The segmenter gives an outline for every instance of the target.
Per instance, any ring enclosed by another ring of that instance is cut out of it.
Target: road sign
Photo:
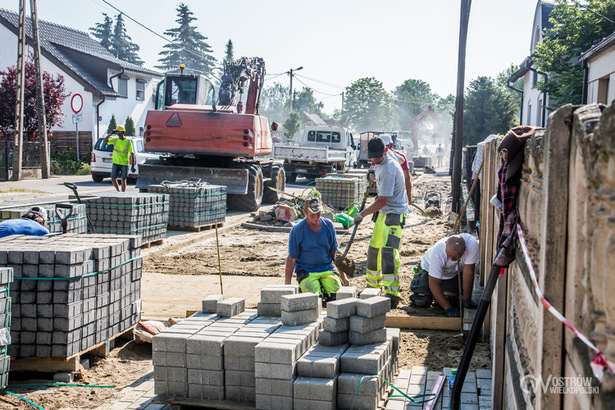
[[[71,108],[75,114],[77,114],[82,110],[83,104],[83,99],[81,95],[79,94],[74,94],[72,98],[71,99]]]
[[[72,120],[73,124],[75,124],[79,123],[83,121],[83,114],[81,113],[77,113],[79,114],[73,114],[72,116]]]

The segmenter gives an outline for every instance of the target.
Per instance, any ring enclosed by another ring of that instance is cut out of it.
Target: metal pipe
[[[520,123],[521,125],[523,122],[523,109],[524,103],[523,99],[524,95],[524,91],[515,87],[511,85],[510,81],[510,77],[507,81],[507,87],[511,89],[520,93],[521,100],[520,107],[520,113],[519,117]]]
[[[101,94],[101,96],[102,100],[96,105],[96,133],[97,139],[100,138],[99,125],[100,120],[99,107],[105,102],[106,98],[107,97],[103,94]]]
[[[589,70],[587,62],[587,60],[583,60],[583,64],[584,74],[583,78],[582,99],[582,104],[587,104],[588,96],[588,80]]]

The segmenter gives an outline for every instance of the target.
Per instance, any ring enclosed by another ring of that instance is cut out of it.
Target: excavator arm
[[[411,128],[411,138],[413,142],[415,150],[418,150],[418,128],[422,121],[423,121],[429,116],[430,116],[435,126],[439,128],[439,118],[436,113],[432,106],[429,106],[427,110],[418,115],[413,122]]]
[[[237,107],[237,112],[242,113],[244,104],[242,99],[246,86],[248,87],[245,105],[245,114],[258,114],[258,106],[266,72],[264,60],[258,57],[249,58],[243,57],[231,63],[224,61],[224,72],[221,79],[221,84],[219,94],[219,104],[223,106],[233,106]]]

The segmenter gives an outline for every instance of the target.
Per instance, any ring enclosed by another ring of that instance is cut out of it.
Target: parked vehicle
[[[331,172],[346,170],[356,164],[356,147],[351,133],[341,127],[308,127],[300,131],[297,140],[293,140],[291,144],[280,144],[274,146],[274,158],[284,160],[284,167],[287,182],[293,183],[299,175],[309,178],[315,178]]]
[[[106,178],[111,177],[113,145],[109,145],[104,142],[104,138],[99,138],[96,142],[92,151],[90,165],[92,178],[94,182],[101,182]],[[136,161],[136,169],[134,173],[129,170],[129,178],[137,178],[139,171],[139,165],[144,163],[148,159],[157,159],[164,154],[145,152],[144,147],[144,142],[143,137],[126,136],[126,138],[131,142]]]

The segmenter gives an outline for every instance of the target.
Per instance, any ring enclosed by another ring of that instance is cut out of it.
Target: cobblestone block
[[[371,318],[377,316],[383,315],[390,311],[390,299],[386,297],[377,296],[368,299],[362,300],[357,303],[357,315],[366,317]]]
[[[348,343],[349,336],[347,331],[337,332],[331,332],[327,330],[321,330],[319,334],[319,343],[325,346],[333,346],[342,345]]]
[[[277,303],[270,303],[258,302],[257,307],[258,315],[260,316],[281,317],[281,304]]]
[[[320,311],[317,309],[311,309],[309,310],[300,310],[290,311],[282,310],[281,314],[282,324],[289,326],[295,326],[314,322],[318,319],[320,315]]]
[[[360,294],[360,299],[363,300],[381,295],[381,289],[371,288],[365,288]]]
[[[293,385],[294,379],[283,380],[279,379],[261,378],[256,378],[255,385],[256,395],[269,395],[280,396],[293,397]]]
[[[223,295],[211,295],[206,297],[206,298],[202,300],[202,311],[205,313],[217,313],[217,303],[225,299]]]
[[[337,319],[348,317],[356,315],[357,309],[357,304],[359,300],[355,298],[347,298],[342,300],[338,300],[327,303],[327,317]]]
[[[386,318],[386,314],[375,316],[370,318],[362,316],[355,315],[350,317],[349,326],[350,331],[361,333],[366,333],[375,330],[384,328]]]
[[[325,317],[323,323],[323,329],[333,333],[348,331],[350,327],[349,322],[350,324],[349,318],[347,317],[340,318],[338,319],[330,317]]]
[[[336,294],[336,300],[341,300],[349,298],[357,298],[357,291],[356,287],[352,286],[342,286],[338,291]]]
[[[291,312],[309,310],[315,310],[320,308],[321,303],[319,295],[311,293],[303,293],[299,294],[281,295],[281,307],[282,311]]]
[[[337,388],[337,382],[336,378],[328,379],[323,378],[301,377],[297,377],[294,382],[294,399],[317,399],[320,401],[332,402],[336,400]]]
[[[241,298],[231,298],[224,300],[217,302],[217,315],[222,317],[226,317],[228,318],[237,315],[241,313],[245,310],[245,299]]]

